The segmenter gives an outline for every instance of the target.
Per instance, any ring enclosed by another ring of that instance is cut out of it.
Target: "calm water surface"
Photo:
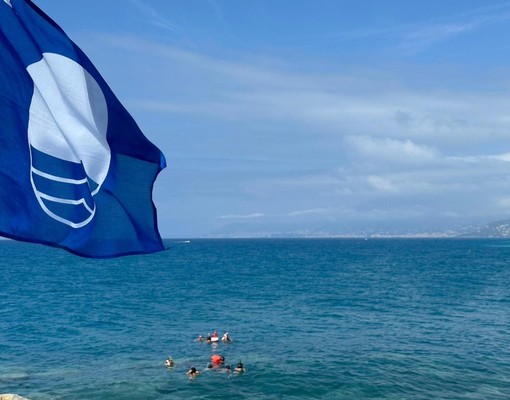
[[[33,399],[287,399],[510,399],[510,242],[499,240],[332,240],[215,240],[167,241],[170,250],[155,255],[126,257],[112,260],[87,260],[51,248],[0,240],[0,262],[3,280],[0,291],[0,393],[14,392]],[[192,381],[184,374],[191,365],[204,371],[212,353],[222,354],[233,366],[241,359],[247,370],[245,374],[228,374],[220,370],[206,371]],[[230,333],[233,343],[213,345],[195,342],[196,336],[214,331]],[[177,364],[170,370],[162,365],[169,354]]]

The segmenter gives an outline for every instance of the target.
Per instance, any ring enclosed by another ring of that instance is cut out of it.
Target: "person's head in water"
[[[234,371],[240,373],[244,372],[245,370],[242,362],[240,361],[239,361]]]

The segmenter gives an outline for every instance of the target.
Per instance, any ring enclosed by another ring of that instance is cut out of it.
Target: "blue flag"
[[[164,249],[158,230],[156,212],[152,199],[152,188],[157,175],[166,165],[163,153],[147,139],[86,56],[67,36],[62,29],[29,0],[0,0],[0,234],[5,237],[63,248],[73,253],[86,257],[105,258],[123,255],[155,252]]]

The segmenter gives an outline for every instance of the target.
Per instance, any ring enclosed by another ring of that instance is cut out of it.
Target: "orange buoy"
[[[211,356],[211,361],[214,363],[219,364],[221,361],[221,356],[216,354]]]

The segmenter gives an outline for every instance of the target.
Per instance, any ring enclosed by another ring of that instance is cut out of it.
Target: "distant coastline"
[[[499,239],[510,238],[510,219],[505,219],[478,226],[468,226],[463,228],[416,232],[394,232],[387,230],[369,230],[365,231],[361,230],[354,232],[339,233],[332,230],[320,230],[312,231],[307,230],[283,232],[279,232],[251,231],[247,229],[241,229],[229,231],[221,231],[206,235],[194,237],[196,239],[322,239],[330,238],[347,239],[363,239],[390,238],[401,239],[410,238],[422,239],[429,238],[433,239],[444,238],[490,238]],[[184,240],[181,238],[165,238],[169,240]]]

